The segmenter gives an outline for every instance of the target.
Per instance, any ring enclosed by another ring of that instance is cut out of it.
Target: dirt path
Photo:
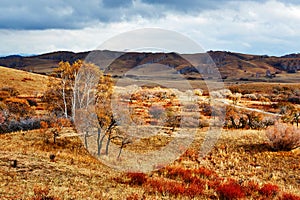
[[[271,115],[277,117],[281,117],[282,115],[277,113],[273,113],[261,110],[260,109],[250,108],[243,106],[233,104],[228,102],[229,101],[218,99],[214,100],[224,104],[232,106],[236,107],[235,108],[247,110],[252,112],[256,112],[268,115]]]

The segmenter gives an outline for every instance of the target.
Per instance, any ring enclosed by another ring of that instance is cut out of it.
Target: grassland
[[[28,131],[1,135],[0,160],[0,181],[1,185],[0,193],[1,199],[31,199],[38,195],[36,190],[49,190],[48,196],[58,197],[62,199],[125,199],[133,194],[137,194],[140,198],[144,195],[149,199],[179,198],[179,197],[150,193],[142,186],[138,186],[122,183],[118,180],[123,180],[125,175],[106,166],[99,162],[87,152],[78,137],[74,137],[60,138],[57,144],[45,143],[39,131]],[[255,181],[260,185],[267,183],[277,184],[280,188],[282,192],[287,192],[300,195],[300,181],[299,150],[288,152],[273,152],[268,149],[265,144],[266,140],[262,131],[243,131],[224,130],[219,140],[211,152],[203,159],[196,160],[189,157],[184,157],[174,162],[170,166],[179,166],[186,169],[191,169],[202,166],[217,173],[219,177],[226,179],[235,179],[241,182]],[[202,143],[205,136],[205,129],[199,130],[190,150],[194,151],[198,150]],[[214,196],[217,197],[213,190],[205,190],[204,195],[194,199],[201,199]],[[147,175],[155,177],[160,176],[157,171]],[[17,166],[12,168],[12,162],[17,159]],[[51,161],[49,157],[52,154],[56,155],[55,159]],[[65,129],[64,132],[72,132],[72,130]],[[187,198],[183,196],[180,198]]]
[[[12,87],[17,89],[20,94],[25,95],[29,95],[38,94],[42,93],[47,89],[48,77],[43,75],[35,74],[29,72],[12,69],[4,67],[0,67],[0,75],[1,73],[0,86],[3,87]]]
[[[56,144],[51,141],[46,143],[43,130],[24,131],[0,135],[0,199],[56,199],[189,199],[193,197],[180,192],[174,193],[154,189],[154,184],[165,183],[180,184],[187,180],[181,180],[181,177],[170,177],[170,169],[179,169],[183,172],[201,169],[214,175],[201,176],[201,190],[194,190],[200,193],[192,198],[197,199],[222,199],[217,188],[223,184],[229,183],[233,180],[241,186],[245,187],[252,181],[257,183],[257,189],[251,189],[252,194],[241,199],[282,199],[283,194],[291,193],[300,196],[300,153],[299,148],[291,151],[272,151],[268,146],[264,130],[243,130],[223,129],[220,138],[212,148],[210,153],[203,158],[197,157],[198,150],[203,144],[208,128],[197,128],[195,139],[186,153],[166,167],[146,174],[146,180],[140,183],[133,182],[127,174],[108,167],[89,154],[81,141],[72,128],[64,128],[61,132]],[[14,87],[23,95],[31,95],[35,92],[41,93],[46,89],[47,77],[5,68],[0,68],[2,77],[0,84],[1,87],[7,86]],[[229,86],[248,92],[238,91],[244,93],[256,93],[266,94],[279,86],[288,90],[299,88],[299,84],[250,83],[252,84],[234,85]],[[154,148],[160,148],[160,144],[177,136],[167,133],[163,138],[156,136],[150,140],[141,140],[136,151],[142,150],[144,146]],[[271,184],[279,187],[278,191],[270,196],[264,194],[261,188],[267,184]],[[238,106],[249,106],[249,101],[242,100]],[[127,146],[130,151],[135,149]]]

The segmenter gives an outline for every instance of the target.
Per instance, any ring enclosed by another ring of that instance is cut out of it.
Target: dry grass
[[[278,185],[284,190],[291,191],[300,195],[300,154],[299,150],[284,152],[272,152],[267,144],[267,140],[264,131],[244,130],[236,131],[228,130],[224,130],[222,136],[208,157],[205,159],[209,166],[213,169],[221,176],[234,178],[241,181],[254,180],[260,183],[270,182]]]
[[[38,130],[0,135],[0,199],[33,199],[37,190],[49,191],[48,195],[62,199],[125,199],[145,196],[149,199],[177,198],[149,192],[142,186],[128,185],[115,180],[122,179],[124,175],[107,167],[99,162],[86,151],[78,137],[63,137],[58,139],[57,144],[45,143],[41,132]],[[261,186],[267,183],[276,184],[284,192],[300,195],[300,153],[299,148],[292,151],[280,152],[274,152],[267,146],[267,139],[263,131],[245,130],[223,130],[220,138],[209,154],[203,159],[198,160],[193,152],[197,152],[205,137],[206,129],[199,129],[187,155],[175,161],[170,165],[188,169],[204,167],[215,172],[222,178],[232,178],[243,184],[253,180]],[[26,72],[0,67],[1,78],[0,83],[1,87],[7,86],[14,87],[22,94],[29,95],[42,92],[47,88],[47,77]],[[138,152],[149,151],[158,149],[169,143],[171,136],[165,134],[141,140],[135,143],[134,149],[131,145],[125,148]],[[265,87],[260,83],[252,83],[237,86],[241,89],[252,92],[267,93],[279,84],[263,83]],[[280,84],[280,87],[299,88],[299,84]],[[205,90],[205,83],[197,81],[191,83],[197,84]],[[62,134],[70,135],[74,131],[64,129]],[[180,88],[180,81],[170,81],[170,84],[174,84]],[[148,175],[155,178],[159,175],[156,171]],[[212,190],[204,190],[204,193],[214,195]],[[54,162],[49,158],[51,154],[55,155]],[[13,167],[15,159],[18,166]]]
[[[31,199],[34,195],[34,189],[38,187],[44,189],[49,189],[49,196],[59,197],[61,199],[123,199],[136,193],[140,198],[144,195],[150,199],[156,198],[160,199],[164,197],[157,194],[148,193],[142,186],[123,184],[115,180],[124,175],[103,165],[99,162],[86,151],[78,137],[74,137],[60,138],[55,146],[53,143],[45,144],[39,131],[29,131],[0,135],[1,144],[0,151],[0,195],[1,199]],[[299,162],[300,154],[298,150],[287,152],[272,152],[266,145],[266,138],[263,132],[259,131],[240,131],[224,130],[221,137],[209,155],[199,161],[193,157],[189,152],[187,156],[175,161],[172,165],[187,168],[191,168],[204,167],[216,172],[219,177],[232,178],[242,182],[246,182],[253,180],[261,185],[267,183],[278,184],[282,191],[300,195],[300,169]],[[199,130],[195,140],[191,146],[190,152],[197,152],[205,136],[205,129]],[[56,155],[53,163],[49,158],[50,154]],[[13,160],[17,160],[17,168],[12,167]],[[72,130],[64,130],[64,132],[69,132]],[[155,172],[151,176],[156,177]]]
[[[30,95],[43,93],[47,88],[48,78],[49,77],[41,75],[23,71],[19,70],[12,69],[4,67],[0,67],[0,72],[1,76],[0,83],[0,87],[12,87],[17,89],[20,94],[25,95]]]
[[[289,90],[292,90],[300,87],[300,84],[298,83],[280,83],[260,82],[242,83],[237,83],[239,84],[234,83],[230,82],[232,83],[226,83],[226,87],[227,87],[230,89],[234,89],[238,90],[237,92],[245,93],[248,94],[252,93],[269,94],[273,92],[274,88],[281,88],[281,89],[285,88]]]
[[[91,157],[83,147],[80,140],[77,137],[60,139],[56,145],[44,143],[38,130],[29,132],[1,135],[0,162],[0,181],[1,185],[0,194],[1,199],[31,199],[34,195],[34,188],[38,186],[44,188],[50,188],[49,195],[59,197],[62,199],[106,199],[111,195],[121,194],[121,188],[109,180],[118,173],[113,171],[99,163],[95,158]],[[17,160],[17,167],[13,168],[10,163],[14,160]],[[53,163],[49,158],[50,153],[56,155]]]

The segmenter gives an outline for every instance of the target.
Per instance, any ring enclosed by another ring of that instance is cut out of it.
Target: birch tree
[[[82,61],[78,60],[71,65],[69,62],[60,62],[58,68],[54,69],[52,76],[49,81],[48,88],[44,96],[44,100],[46,101],[47,105],[49,111],[54,112],[58,116],[62,116],[65,118],[71,118],[71,120],[74,120],[74,114],[73,109],[76,104],[76,98],[74,98],[74,89],[75,79],[77,76],[79,68],[82,66]]]

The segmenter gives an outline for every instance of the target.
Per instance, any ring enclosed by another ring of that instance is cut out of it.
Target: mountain
[[[77,53],[66,51],[53,52],[34,56],[24,56],[14,55],[0,58],[0,66],[18,69],[44,74],[51,73],[53,68],[57,67],[60,61],[66,61],[73,62],[79,59],[90,61],[92,61],[102,67],[107,66],[106,70],[116,76],[121,76],[134,67],[142,65],[159,64],[168,66],[175,69],[179,73],[191,78],[198,78],[202,76],[208,76],[216,71],[211,71],[213,62],[214,62],[220,72],[223,79],[240,80],[253,80],[265,78],[275,78],[279,74],[296,73],[300,68],[300,54],[293,54],[285,55],[280,57],[264,55],[254,55],[223,51],[208,51],[207,53],[212,58],[211,62],[203,53],[193,54],[186,54],[180,55],[176,53],[142,53],[132,52],[130,53],[118,52],[103,50],[105,51],[89,51]],[[155,69],[159,70],[159,66]],[[198,70],[200,70],[201,75],[200,75]]]

